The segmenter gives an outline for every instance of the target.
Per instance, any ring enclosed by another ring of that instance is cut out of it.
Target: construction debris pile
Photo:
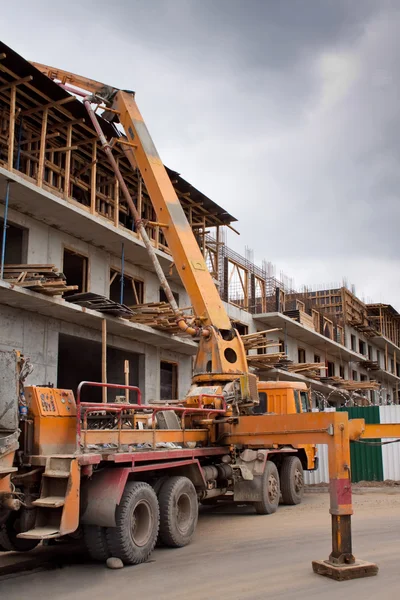
[[[67,286],[66,279],[64,274],[59,272],[55,265],[49,264],[6,264],[4,268],[3,278],[6,282],[16,286],[25,288],[51,296],[61,295],[66,292],[78,289],[78,286]]]

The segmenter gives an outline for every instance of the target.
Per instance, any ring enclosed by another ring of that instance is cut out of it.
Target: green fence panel
[[[351,474],[353,483],[361,481],[383,481],[383,470],[382,451],[381,446],[370,446],[364,443],[350,442],[351,462]],[[379,407],[374,406],[368,407],[344,407],[337,410],[342,411],[346,411],[349,415],[349,419],[353,419],[360,418],[364,419],[367,424],[380,423],[380,416]],[[381,441],[379,440],[367,440],[370,441]]]

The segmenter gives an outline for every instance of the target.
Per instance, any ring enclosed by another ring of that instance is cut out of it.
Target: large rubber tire
[[[279,505],[280,493],[279,473],[275,464],[271,461],[267,461],[266,463],[264,472],[262,476],[262,492],[263,496],[261,501],[254,502],[255,509],[258,514],[263,515],[271,514],[275,513]]]
[[[111,555],[111,554],[108,548],[106,533],[106,529],[107,528],[93,525],[83,525],[83,534],[85,545],[92,560],[105,562]]]
[[[196,529],[198,518],[198,500],[196,490],[192,482],[188,478],[181,476],[174,476],[169,478],[162,486],[159,494],[160,514],[160,528],[159,537],[163,544],[170,547],[182,547],[188,545],[192,539]]]
[[[41,540],[34,540],[18,538],[16,534],[21,533],[20,524],[20,511],[12,511],[6,522],[1,525],[0,530],[0,546],[4,548],[4,551],[8,551],[27,552],[34,549],[39,544]]]
[[[296,456],[288,456],[283,459],[280,474],[282,498],[282,503],[288,505],[296,505],[301,503],[304,493],[304,477],[303,468],[300,459]]]
[[[159,507],[157,497],[152,487],[144,482],[128,482],[126,486],[120,503],[116,511],[116,527],[109,527],[106,531],[107,545],[111,556],[119,558],[126,564],[137,564],[145,562],[153,550],[156,543],[159,529]]]

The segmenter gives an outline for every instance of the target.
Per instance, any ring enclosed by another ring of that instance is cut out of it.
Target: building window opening
[[[298,348],[298,362],[301,363],[305,363],[306,361],[306,352],[304,348]]]
[[[7,222],[6,231],[6,239],[5,256],[4,265],[18,265],[25,264],[26,259],[27,237],[27,230],[14,225]],[[4,221],[0,218],[0,230],[2,236]]]
[[[110,284],[109,295],[110,299],[116,302],[130,306],[141,304],[144,302],[144,285],[143,281],[135,279],[127,275],[124,275],[123,280],[123,285],[121,291],[121,273],[115,270],[110,270]]]
[[[159,291],[159,301],[162,302],[169,302],[163,288],[160,288]],[[175,292],[172,292],[173,296],[175,299],[175,300],[179,307],[179,293]]]
[[[160,361],[160,400],[174,400],[178,398],[178,365],[175,363],[164,361]]]
[[[72,294],[85,292],[88,291],[88,258],[73,251],[64,248],[63,261],[63,272],[66,278],[67,284],[69,286],[77,286],[79,289],[66,292],[64,293],[64,297]]]
[[[60,333],[58,343],[57,387],[64,389],[71,389],[76,394],[77,387],[82,380],[100,382],[102,378],[102,346],[100,342],[80,337]],[[112,346],[107,346],[107,379],[109,383],[124,385],[125,381],[125,362],[129,361],[129,384],[133,386],[139,386],[139,373],[140,355]],[[102,402],[102,388],[86,386],[82,391],[82,401],[95,402]],[[118,396],[124,396],[125,390],[116,388],[107,390],[107,402],[115,402]],[[129,402],[137,402],[136,392],[130,391]]]
[[[240,322],[236,321],[233,323],[234,328],[237,330],[240,335],[247,335],[248,333],[248,326]]]

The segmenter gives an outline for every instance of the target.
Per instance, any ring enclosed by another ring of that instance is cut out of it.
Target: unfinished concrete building
[[[147,401],[158,398],[176,398],[186,393],[191,380],[192,358],[198,346],[190,339],[176,336],[157,277],[152,271],[144,245],[138,235],[114,174],[111,170],[82,103],[50,80],[4,44],[0,44],[0,227],[3,236],[0,287],[0,349],[15,349],[30,357],[34,370],[26,382],[37,385],[51,384],[75,390],[81,379],[124,383],[127,376],[131,385],[139,385]],[[157,223],[147,191],[138,172],[133,172],[126,157],[129,148],[117,142],[114,151],[133,199],[147,225],[148,233],[181,308],[190,308],[190,302],[177,274],[161,229]],[[217,240],[220,229],[236,219],[169,168],[168,173],[199,242],[205,239],[206,231],[214,232]],[[100,118],[101,125],[108,139],[119,137],[114,127]]]
[[[277,379],[306,382],[315,393],[316,403],[345,404],[351,402],[380,404],[399,403],[400,368],[399,363],[399,314],[389,305],[365,304],[344,286],[329,290],[295,292],[277,280],[266,277],[264,282],[257,282],[257,290],[265,290],[265,295],[259,293],[252,299],[254,285],[248,287],[248,301],[242,293],[238,300],[236,317],[245,327],[244,333],[252,333],[256,350],[250,350],[249,361],[257,370],[262,379]],[[254,281],[254,275],[243,259],[241,268],[248,270],[247,276],[241,275],[242,280]],[[262,342],[254,336],[255,331],[276,329],[264,335],[269,339]],[[241,306],[249,306],[247,311]],[[270,290],[276,285],[274,293]]]

